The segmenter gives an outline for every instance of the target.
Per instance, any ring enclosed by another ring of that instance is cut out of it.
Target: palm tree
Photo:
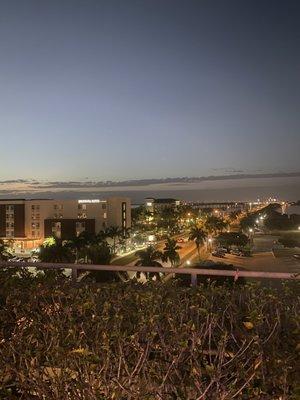
[[[74,238],[65,244],[75,253],[75,262],[78,263],[80,257],[83,250],[86,246],[88,246],[90,240],[89,239],[85,233],[86,232],[81,232],[78,236],[72,237]]]
[[[116,243],[117,239],[121,237],[123,233],[123,230],[116,226],[111,226],[113,227],[109,227],[106,232],[107,232],[107,236],[113,240],[113,247],[112,245],[113,250],[113,254],[117,253],[116,252]]]
[[[91,244],[87,246],[82,250],[81,254],[87,264],[92,264],[109,265],[111,261],[112,256],[110,247],[107,242],[103,241],[102,243],[98,243]],[[92,279],[98,282],[109,282],[114,281],[118,278],[120,278],[119,274],[112,271],[90,271],[82,280],[88,279]]]
[[[195,242],[198,254],[199,260],[200,258],[200,248],[203,244],[207,236],[204,230],[201,228],[197,226],[193,226],[190,231],[189,238],[189,240],[191,240]]]
[[[89,246],[86,247],[83,251],[86,256],[87,263],[94,264],[109,265],[112,257],[110,246],[105,242],[98,244],[93,244]]]
[[[227,221],[226,223],[222,218],[217,217],[213,215],[210,215],[205,219],[204,224],[205,230],[210,234],[216,234],[223,231],[228,225]]]
[[[135,265],[138,266],[161,267],[162,267],[162,264],[158,261],[163,259],[163,255],[160,251],[156,250],[153,246],[149,246],[144,250],[140,250],[135,253],[135,254],[139,259],[136,263]],[[159,274],[157,273],[149,273],[145,275],[147,275],[148,279],[154,277],[155,275],[158,280],[159,278]]]
[[[178,228],[179,214],[174,208],[170,207],[165,207],[158,212],[156,213],[157,223],[158,228],[162,228],[167,230],[170,232],[174,231]]]
[[[166,243],[165,241],[165,246],[163,250],[163,261],[170,261],[172,267],[179,263],[180,259],[178,252],[182,247],[178,245],[176,239],[168,238],[167,239]]]
[[[71,263],[75,261],[75,257],[70,246],[70,242],[64,241],[55,237],[51,237],[46,240],[39,248],[39,258],[41,262],[50,263]]]
[[[8,257],[9,259],[10,254],[8,248],[8,247],[4,242],[3,240],[0,240],[0,261],[7,261]]]

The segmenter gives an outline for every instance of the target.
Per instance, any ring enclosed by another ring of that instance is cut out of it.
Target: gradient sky
[[[113,180],[162,177],[216,175],[234,171],[255,172],[299,171],[300,126],[300,1],[267,0],[219,0],[105,0],[0,0],[0,179],[30,178],[58,180],[85,179]]]

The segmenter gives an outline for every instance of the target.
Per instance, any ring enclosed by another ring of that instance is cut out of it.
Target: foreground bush
[[[26,275],[13,281],[2,276],[1,294],[2,300],[0,315],[0,399],[158,399],[201,399],[205,400],[232,399],[298,399],[299,383],[299,361],[298,357],[300,325],[299,310],[299,285],[295,282],[284,285],[277,290],[252,286],[227,288],[215,286],[191,288],[178,287],[173,284],[126,285],[118,283],[72,287],[67,280],[53,276],[46,278]]]

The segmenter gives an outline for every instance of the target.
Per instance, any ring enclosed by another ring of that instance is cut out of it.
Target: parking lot
[[[276,272],[285,272],[300,273],[300,260],[293,257],[294,254],[300,254],[300,249],[273,249],[274,243],[277,239],[277,236],[267,235],[260,235],[254,238],[254,249],[252,257],[243,257],[230,254],[226,254],[224,258],[220,258],[211,256],[211,259],[217,262],[224,262],[242,268],[255,271]]]

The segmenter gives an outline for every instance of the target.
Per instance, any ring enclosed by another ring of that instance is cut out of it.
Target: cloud
[[[115,190],[125,188],[145,188],[155,185],[160,186],[164,185],[167,186],[186,185],[194,183],[234,180],[240,180],[252,178],[256,179],[269,178],[300,177],[300,172],[290,172],[286,173],[282,172],[272,173],[239,173],[236,171],[229,174],[204,176],[200,177],[186,177],[164,178],[142,179],[137,180],[111,181],[76,181],[72,180],[68,181],[40,181],[29,179],[4,180],[0,182],[2,189],[0,192],[1,195],[6,191],[13,193],[24,193],[42,191],[40,192],[52,191],[75,190],[79,191],[90,190]]]

